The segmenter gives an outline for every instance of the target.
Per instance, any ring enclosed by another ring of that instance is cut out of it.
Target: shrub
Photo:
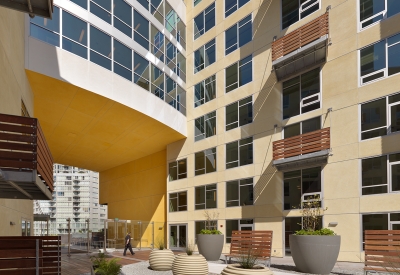
[[[190,243],[188,244],[187,245],[185,250],[187,254],[188,255],[193,255],[194,247],[194,245]]]
[[[207,229],[202,229],[200,232],[200,234],[215,235],[222,235],[222,232],[218,230],[214,229],[211,230]]]
[[[121,265],[116,262],[120,259],[115,259],[115,258],[108,261],[105,260],[101,262],[99,266],[95,269],[95,273],[101,275],[119,275],[122,267]]]
[[[257,251],[250,248],[246,251],[241,251],[239,256],[237,257],[236,258],[238,263],[241,268],[246,269],[254,269],[254,267],[256,264],[258,256]]]
[[[95,268],[99,267],[102,263],[106,261],[105,259],[106,257],[104,253],[100,253],[100,252],[96,255],[98,256],[91,256],[90,259],[92,263],[92,264]]]
[[[325,228],[321,228],[323,229],[311,231],[305,230],[303,229],[295,232],[295,235],[321,235],[330,236],[337,235],[331,229]]]
[[[156,241],[155,245],[157,249],[158,248],[160,250],[164,250],[165,248],[164,240],[162,238],[158,238]]]

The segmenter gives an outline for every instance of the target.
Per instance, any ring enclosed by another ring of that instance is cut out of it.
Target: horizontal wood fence
[[[287,34],[281,38],[277,40],[272,43],[272,60],[274,61],[279,58],[292,52],[312,42],[329,33],[329,13],[327,12],[319,17],[313,20],[301,27]]]
[[[12,237],[0,237],[0,275],[57,275],[61,274],[61,236],[34,236],[30,237],[14,236]]]
[[[323,129],[292,137],[273,142],[273,160],[281,159],[301,155],[321,151],[326,149],[330,149],[330,127]]]
[[[50,189],[50,191],[53,191],[53,158],[39,123],[38,119],[34,118],[1,114],[0,115],[0,168],[5,169],[32,170],[36,170],[40,177]]]
[[[365,230],[365,266],[364,268],[365,272],[371,271],[398,274],[400,273],[400,230]]]

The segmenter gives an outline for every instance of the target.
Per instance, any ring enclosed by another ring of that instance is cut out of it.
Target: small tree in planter
[[[156,245],[157,250],[152,250],[150,254],[149,259],[150,268],[154,270],[163,271],[171,270],[172,268],[172,264],[175,257],[172,251],[168,249],[165,248],[164,240],[160,238],[156,241],[155,247]]]
[[[301,272],[315,274],[329,274],[336,263],[340,248],[340,236],[338,236],[331,230],[327,228],[318,229],[321,222],[321,217],[327,209],[321,207],[322,200],[317,195],[310,198],[303,203],[301,212],[302,216],[302,229],[298,231],[294,234],[289,236],[290,247],[292,256],[296,266]]]
[[[194,249],[194,245],[190,242],[186,247],[185,252],[187,253],[177,255],[173,262],[172,269],[173,275],[208,275],[208,264],[205,258],[201,255],[197,254],[193,254]]]
[[[267,267],[257,264],[257,260],[259,255],[257,250],[249,249],[242,251],[240,255],[236,258],[236,264],[229,265],[222,271],[221,275],[235,275],[239,274],[244,275],[251,275],[255,274],[264,275],[273,275],[273,272],[268,269]]]
[[[204,214],[206,218],[205,225],[206,228],[201,230],[199,235],[197,233],[197,244],[199,253],[205,257],[207,261],[215,261],[219,259],[222,252],[224,240],[224,236],[217,228],[217,221],[220,214],[216,212],[210,213],[209,211],[205,211]]]

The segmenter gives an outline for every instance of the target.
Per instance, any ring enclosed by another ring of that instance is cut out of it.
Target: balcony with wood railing
[[[53,190],[53,158],[37,118],[0,114],[0,198],[4,198],[51,199],[51,193]]]
[[[290,164],[296,163],[297,166],[304,162],[326,161],[330,151],[330,127],[323,129],[292,137],[273,142],[273,163],[279,170],[283,166],[287,167]]]
[[[326,13],[295,30],[278,39],[272,43],[272,57],[273,65],[279,79],[303,69],[304,67],[308,67],[325,60],[326,56],[326,47],[329,35],[329,12]]]

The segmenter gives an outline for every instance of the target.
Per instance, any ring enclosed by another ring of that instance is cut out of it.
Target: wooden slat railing
[[[53,191],[53,159],[42,130],[39,123],[38,119],[26,117],[0,114],[0,168],[11,169],[21,169],[36,170],[42,180],[44,181],[51,191]]]
[[[313,20],[301,27],[287,34],[281,38],[277,40],[272,43],[272,60],[274,61],[279,58],[285,55],[318,39],[324,35],[329,34],[329,13],[327,12],[319,17]]]
[[[38,270],[38,274],[59,275],[61,274],[61,236],[33,236],[29,237],[21,236],[12,236],[10,237],[0,237],[0,274],[15,275],[23,274],[27,275],[31,274],[36,275],[36,270]]]
[[[365,230],[365,262],[364,271],[371,271],[388,273],[399,274],[400,272],[400,230]]]
[[[321,151],[326,149],[330,149],[330,127],[323,129],[292,137],[277,141],[273,142],[273,160],[281,159],[301,155]]]

